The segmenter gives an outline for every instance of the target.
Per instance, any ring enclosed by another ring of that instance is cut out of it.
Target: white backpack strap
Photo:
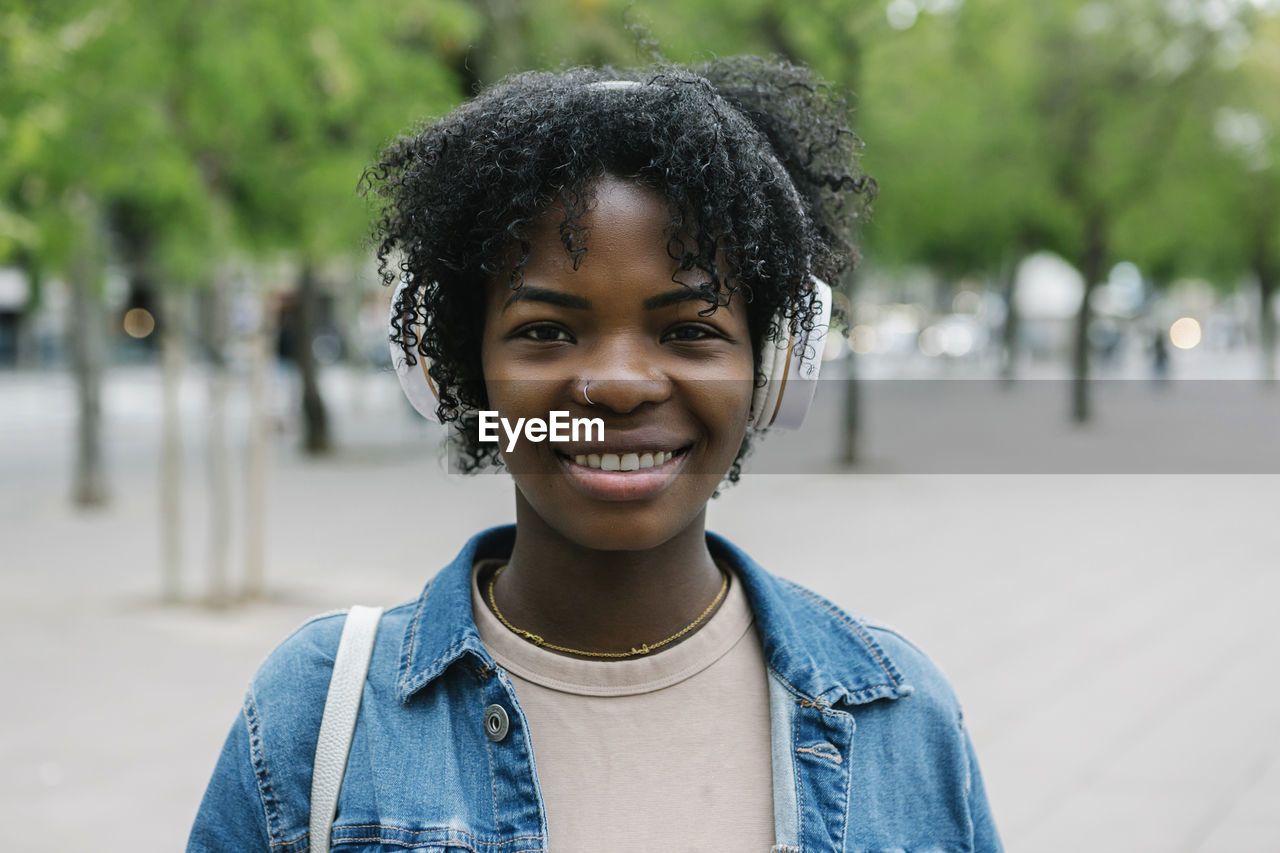
[[[379,607],[355,606],[348,613],[337,651],[316,747],[310,803],[309,853],[329,853],[331,829],[372,652],[382,611]]]

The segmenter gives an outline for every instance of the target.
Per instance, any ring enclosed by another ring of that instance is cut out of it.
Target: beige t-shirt
[[[473,571],[473,609],[482,642],[511,679],[528,721],[548,824],[551,853],[686,851],[734,851],[767,853],[774,842],[768,695],[765,663],[752,612],[736,578],[732,579],[724,603],[708,622],[683,642],[648,657],[618,661],[595,661],[572,658],[535,646],[503,627],[484,602]]]

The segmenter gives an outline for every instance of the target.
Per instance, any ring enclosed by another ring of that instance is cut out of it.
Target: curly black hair
[[[813,327],[813,309],[806,295],[810,273],[831,282],[858,258],[849,232],[875,196],[876,183],[856,168],[861,141],[849,128],[847,103],[808,69],[783,61],[739,56],[690,68],[664,65],[630,72],[598,67],[516,75],[498,83],[443,118],[431,120],[390,144],[362,178],[362,192],[380,206],[373,230],[380,274],[387,285],[407,283],[392,307],[392,336],[410,365],[425,356],[439,397],[438,415],[443,423],[454,423],[464,471],[500,463],[496,444],[481,444],[468,412],[487,408],[480,353],[486,283],[505,272],[513,289],[522,286],[521,270],[530,253],[529,227],[557,200],[566,212],[559,231],[567,253],[578,263],[588,248],[578,220],[588,207],[590,186],[604,174],[635,179],[665,195],[670,204],[668,251],[684,270],[699,269],[710,275],[703,294],[711,311],[739,292],[746,301],[759,378],[759,357],[764,339]],[[726,476],[737,481],[749,438]]]

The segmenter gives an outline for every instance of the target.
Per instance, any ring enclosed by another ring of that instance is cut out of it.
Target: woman
[[[450,425],[466,469],[505,464],[515,483],[516,524],[476,534],[415,602],[387,611],[377,636],[331,835],[336,850],[461,849],[477,851],[680,850],[1000,850],[977,768],[951,688],[925,657],[899,636],[855,619],[809,591],[770,575],[734,546],[704,530],[706,504],[723,482],[736,482],[751,436],[778,416],[792,363],[810,365],[824,324],[822,286],[855,260],[847,230],[875,190],[853,165],[857,146],[843,105],[802,68],[741,58],[626,76],[600,69],[515,77],[390,147],[366,179],[383,206],[378,254],[388,283],[400,282],[391,321],[404,375],[431,390],[427,409]],[[314,619],[279,646],[255,677],[198,815],[189,850],[306,851],[312,760],[343,616]],[[603,435],[551,441],[529,434],[485,442],[481,414],[523,424],[558,411],[603,424]],[[428,507],[404,507],[405,524],[434,536]]]

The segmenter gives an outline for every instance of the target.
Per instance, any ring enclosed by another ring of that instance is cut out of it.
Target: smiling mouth
[[[674,451],[652,451],[615,453],[567,454],[556,452],[562,458],[582,467],[609,472],[626,472],[644,470],[659,467],[688,452],[688,446]]]

